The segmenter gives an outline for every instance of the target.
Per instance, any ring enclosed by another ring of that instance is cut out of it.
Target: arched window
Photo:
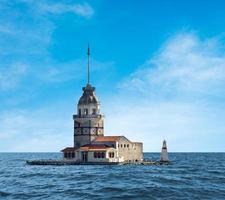
[[[96,157],[101,158],[101,154],[102,153],[98,152],[98,156]]]
[[[109,158],[114,158],[114,152],[109,152]]]
[[[84,109],[84,114],[87,115],[88,115],[88,109]]]
[[[103,151],[101,154],[102,159],[103,158],[105,158],[105,153]]]
[[[92,109],[92,114],[95,115],[96,113],[96,109]]]
[[[97,158],[97,152],[94,152],[94,158]]]

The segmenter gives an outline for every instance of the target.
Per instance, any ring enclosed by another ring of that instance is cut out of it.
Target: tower
[[[160,161],[163,162],[169,162],[168,154],[167,149],[166,141],[164,139],[163,143],[160,157]]]
[[[104,134],[104,117],[100,112],[100,103],[97,98],[95,94],[95,87],[92,87],[90,83],[90,49],[88,45],[88,50],[87,54],[88,58],[88,76],[87,85],[81,89],[84,91],[78,102],[77,107],[77,114],[73,115],[74,125],[74,147],[76,148],[82,146],[86,144],[90,144],[96,137],[105,135]]]

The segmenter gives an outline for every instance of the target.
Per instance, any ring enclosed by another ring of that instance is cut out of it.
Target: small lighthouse
[[[163,143],[160,157],[160,162],[169,162],[168,154],[167,149],[166,141],[164,139]]]

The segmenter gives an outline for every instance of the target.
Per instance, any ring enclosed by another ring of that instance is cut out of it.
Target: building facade
[[[112,162],[116,163],[123,162],[138,162],[143,160],[143,144],[138,142],[132,142],[124,136],[104,136],[104,115],[101,114],[100,107],[100,103],[95,93],[95,88],[91,86],[90,81],[90,68],[89,64],[90,54],[90,50],[88,46],[88,80],[87,84],[83,89],[83,93],[78,102],[77,106],[76,113],[73,117],[74,123],[74,147],[68,147],[62,150],[64,159],[72,159],[78,162],[91,162],[89,163],[100,162],[105,163]]]

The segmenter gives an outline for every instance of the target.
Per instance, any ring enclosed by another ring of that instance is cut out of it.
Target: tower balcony
[[[77,115],[73,115],[73,119],[80,118],[104,118],[104,115],[98,114],[92,114],[88,115],[80,114],[82,115],[77,114],[79,115],[75,114]]]

